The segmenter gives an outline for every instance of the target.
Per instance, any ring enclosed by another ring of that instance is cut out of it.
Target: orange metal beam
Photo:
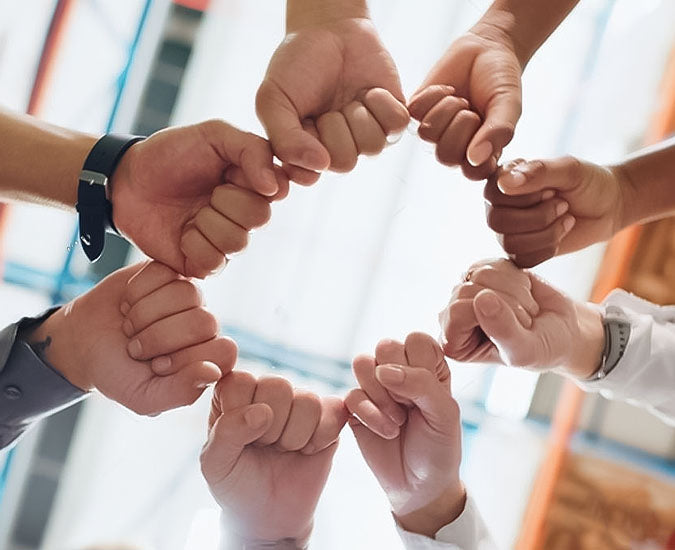
[[[520,536],[516,544],[517,550],[543,550],[546,532],[546,522],[553,499],[556,486],[560,477],[568,454],[569,444],[575,432],[584,398],[584,393],[573,383],[567,381],[561,393],[552,422],[552,427],[547,452],[535,482],[529,502],[525,512]],[[615,236],[609,243],[592,290],[590,300],[597,303],[602,301],[610,291],[623,285],[627,279],[631,261],[639,239],[641,230],[638,225],[626,229]],[[675,130],[675,50],[674,48],[664,74],[658,109],[654,116],[646,133],[645,139],[647,146],[665,138]]]

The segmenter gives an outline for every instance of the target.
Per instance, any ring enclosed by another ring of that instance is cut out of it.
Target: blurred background
[[[438,333],[437,317],[466,268],[474,261],[500,255],[500,248],[484,222],[482,186],[437,163],[432,149],[415,137],[413,128],[376,159],[361,159],[354,173],[342,176],[326,175],[314,188],[293,188],[288,200],[274,206],[273,221],[254,235],[249,249],[203,285],[208,305],[241,348],[239,368],[278,373],[322,393],[343,393],[354,384],[349,358],[372,350],[381,337],[403,338],[413,329]],[[149,134],[163,127],[217,117],[262,134],[254,109],[255,92],[274,49],[283,36],[285,3],[280,0],[35,0],[27,2],[0,0],[0,104],[62,125],[97,134],[114,131]],[[664,548],[675,527],[675,431],[644,411],[595,396],[582,397],[556,377],[490,367],[453,365],[453,391],[462,405],[464,432],[463,477],[501,548],[535,549]],[[0,550],[76,550],[100,543],[123,543],[154,550],[216,550],[219,512],[199,474],[198,455],[205,437],[209,392],[194,406],[150,419],[140,418],[97,395],[41,423],[12,450],[0,455]],[[675,3],[671,0],[584,0],[531,61],[524,78],[524,111],[516,136],[504,157],[547,157],[570,153],[595,162],[611,162],[674,129],[664,126],[663,109],[675,103],[673,67]],[[75,215],[34,206],[0,206],[0,326],[76,296],[112,270],[141,257],[119,238],[110,237],[103,259],[90,266],[75,243]],[[327,549],[401,548],[385,500],[346,429],[316,520],[313,548]],[[369,0],[375,23],[398,65],[406,94],[412,93],[443,50],[481,16],[489,0]],[[600,298],[596,276],[603,261],[612,270],[602,246],[548,262],[536,271],[578,299]],[[670,298],[649,291],[673,286],[675,277],[644,263],[645,253],[669,243],[659,258],[675,255],[673,228],[659,239],[641,235],[621,256],[620,268],[627,274],[618,284],[640,281],[643,295],[660,302]]]

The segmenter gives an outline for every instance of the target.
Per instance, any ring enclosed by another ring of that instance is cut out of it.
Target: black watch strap
[[[108,197],[107,187],[117,165],[126,151],[133,145],[144,138],[139,136],[116,134],[107,134],[98,140],[88,155],[79,178],[77,210],[79,215],[79,237],[83,250],[91,262],[95,261],[101,256],[104,247],[106,230],[111,229],[116,232],[112,217],[112,204]]]

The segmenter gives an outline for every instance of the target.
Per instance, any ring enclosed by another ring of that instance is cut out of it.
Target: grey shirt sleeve
[[[59,308],[53,308],[34,318],[26,317],[0,331],[0,450],[15,442],[20,436],[38,420],[56,412],[84,398],[88,394],[73,385],[59,373],[39,357],[29,344],[21,339],[20,332],[41,323]]]

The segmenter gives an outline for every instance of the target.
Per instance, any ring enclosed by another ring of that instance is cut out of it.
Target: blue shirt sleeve
[[[21,331],[41,323],[59,308],[52,308],[41,315],[33,318],[26,317],[0,331],[0,449],[7,447],[14,442],[38,420],[61,410],[84,398],[88,394],[73,385],[57,371],[39,357],[29,344],[20,338]]]

